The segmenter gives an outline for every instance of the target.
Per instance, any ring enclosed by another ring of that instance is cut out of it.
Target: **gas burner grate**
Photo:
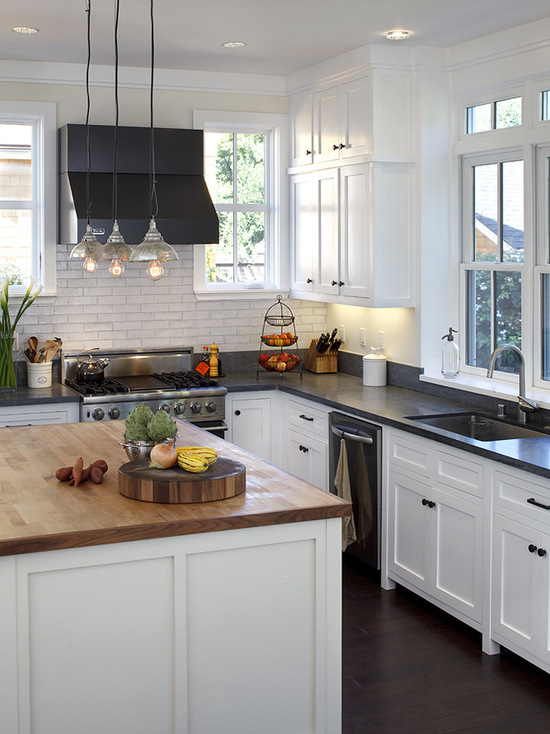
[[[66,379],[65,384],[70,387],[83,396],[106,396],[129,392],[122,384],[110,379],[105,379],[98,383],[88,383],[70,379]]]
[[[210,378],[202,376],[198,372],[189,371],[187,372],[169,372],[155,373],[155,377],[162,380],[175,389],[192,389],[218,386],[218,382]]]

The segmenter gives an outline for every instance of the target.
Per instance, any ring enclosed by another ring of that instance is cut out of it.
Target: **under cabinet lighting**
[[[246,46],[247,45],[245,42],[239,41],[229,41],[223,43],[223,47],[228,48],[241,48]]]
[[[20,34],[26,34],[30,35],[35,34],[39,32],[39,29],[33,27],[25,26],[17,26],[12,28],[12,32],[13,31]]]

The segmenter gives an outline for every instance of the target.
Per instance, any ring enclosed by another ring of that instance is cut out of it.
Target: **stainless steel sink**
[[[514,423],[492,417],[479,413],[467,412],[469,413],[457,413],[421,416],[407,416],[407,419],[473,439],[486,442],[514,439],[519,439],[550,436],[550,432],[529,427],[522,424]]]

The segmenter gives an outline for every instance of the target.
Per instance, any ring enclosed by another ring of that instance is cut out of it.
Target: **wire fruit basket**
[[[278,347],[280,351],[266,352],[260,351],[258,360],[257,379],[262,368],[267,371],[283,373],[292,371],[301,366],[302,362],[297,350],[297,343],[298,339],[295,328],[295,317],[289,306],[282,302],[282,296],[278,295],[276,302],[269,307],[265,313],[260,348],[264,345],[271,347]],[[294,346],[296,351],[287,352],[285,348]],[[276,327],[279,331],[273,332],[269,327]],[[304,378],[300,368],[300,379]]]

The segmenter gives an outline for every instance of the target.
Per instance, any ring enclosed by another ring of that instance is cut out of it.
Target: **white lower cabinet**
[[[327,465],[328,461],[327,444],[316,439],[289,429],[286,433],[286,463],[285,470],[305,481],[321,489],[327,490]]]
[[[328,409],[311,401],[287,397],[285,409],[285,422],[284,457],[283,468],[290,473],[327,492],[328,488]]]
[[[389,496],[389,513],[392,520],[389,529],[390,562],[389,569],[394,578],[434,601],[447,610],[478,627],[481,623],[482,575],[482,513],[481,500],[466,498],[458,492],[423,483],[409,476],[393,472],[390,479]]]
[[[387,496],[387,571],[390,578],[416,592],[477,629],[481,629],[483,601],[483,503],[481,497],[482,466],[452,449],[442,451],[435,442],[410,437],[398,432],[391,432]]]
[[[41,403],[29,405],[11,406],[4,406],[0,407],[0,427],[20,426],[33,425],[67,423],[79,421],[79,402],[72,403]]]
[[[4,734],[214,734],[279,734],[286,732],[333,734],[341,731],[341,662],[340,607],[341,569],[337,552],[340,545],[340,519],[331,519],[54,551],[0,558],[0,731]]]
[[[228,425],[228,440],[264,460],[270,462],[275,461],[276,453],[276,448],[273,444],[274,440],[272,408],[272,402],[276,401],[278,393],[276,391],[262,392],[251,391],[247,392],[229,393],[226,397],[226,413]]]

